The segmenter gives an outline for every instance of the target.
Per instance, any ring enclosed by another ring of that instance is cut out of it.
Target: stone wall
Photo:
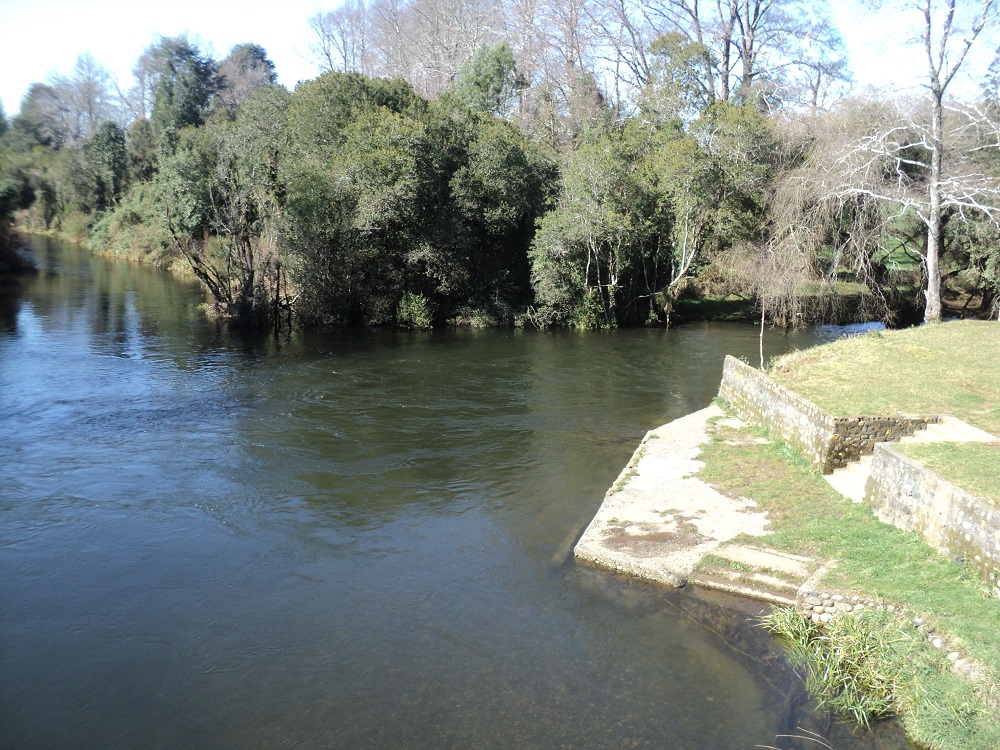
[[[905,415],[889,417],[880,416],[834,417],[819,407],[775,382],[763,372],[734,357],[726,356],[719,396],[730,404],[742,418],[767,428],[771,433],[799,451],[824,473],[829,473],[872,451],[875,443],[897,440],[939,419],[935,417]]]
[[[931,545],[947,556],[967,563],[1000,594],[1000,509],[954,485],[924,465],[904,455],[893,446],[882,444],[875,449],[871,473],[865,490],[865,501],[882,521],[906,530],[921,533]]]

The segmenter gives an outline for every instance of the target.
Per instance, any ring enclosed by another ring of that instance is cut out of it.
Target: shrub
[[[431,329],[433,318],[431,312],[429,302],[424,295],[405,292],[397,305],[396,317],[397,323],[400,327],[414,329]]]

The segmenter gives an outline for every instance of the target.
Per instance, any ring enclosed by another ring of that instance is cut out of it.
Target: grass
[[[997,365],[1000,348],[1000,323],[982,321],[958,321],[903,330],[872,333],[785,355],[772,363],[768,371],[776,381],[834,414],[841,416],[906,413],[945,414],[957,417],[993,434],[1000,435],[1000,377]]]
[[[756,570],[753,566],[709,553],[703,556],[697,567],[700,570],[705,570],[711,568],[721,568],[739,571],[747,573],[752,573]]]
[[[1000,747],[1000,725],[981,706],[989,701],[977,686],[951,673],[946,655],[928,643],[916,626],[897,614],[875,610],[865,610],[855,616],[835,618],[825,626],[817,626],[788,608],[777,608],[762,619],[762,625],[788,644],[791,660],[805,671],[807,687],[821,702],[867,726],[874,720],[892,713],[898,713],[904,726],[923,746],[938,748],[984,749]]]
[[[715,423],[713,439],[702,455],[707,464],[698,476],[731,495],[751,498],[772,517],[772,533],[765,539],[769,547],[839,562],[824,581],[830,586],[899,603],[925,617],[937,631],[953,638],[959,650],[987,666],[989,678],[982,684],[991,686],[1000,672],[1000,601],[988,598],[981,583],[959,565],[937,554],[920,536],[879,522],[867,507],[850,502],[834,491],[797,452],[775,439],[763,445],[739,439],[740,432]],[[906,661],[905,679],[894,680],[893,707],[912,737],[930,748],[1000,748],[1000,712],[995,701],[974,694],[974,686],[951,672],[936,650]]]
[[[919,443],[896,446],[901,453],[922,463],[967,491],[1000,507],[1000,443]]]

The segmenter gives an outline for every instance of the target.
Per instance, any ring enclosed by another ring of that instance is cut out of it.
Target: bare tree
[[[956,0],[916,0],[901,7],[918,12],[921,19],[920,38],[927,60],[926,95],[921,102],[899,101],[893,111],[885,107],[869,107],[870,112],[880,111],[882,119],[870,121],[864,129],[847,134],[825,162],[817,165],[827,196],[840,201],[861,197],[883,202],[899,215],[909,211],[922,222],[926,230],[923,258],[926,271],[924,321],[937,322],[942,317],[940,260],[944,249],[944,227],[949,218],[972,210],[1000,220],[1000,183],[983,170],[980,157],[984,148],[996,148],[996,144],[983,144],[982,128],[989,125],[981,111],[947,102],[946,93],[977,38],[998,24],[998,0],[979,0],[974,9],[960,9]]]
[[[956,0],[922,0],[918,6],[923,16],[922,40],[928,63],[928,89],[930,105],[930,128],[924,140],[930,151],[930,170],[926,211],[922,216],[927,226],[927,280],[925,321],[939,321],[941,317],[941,277],[939,261],[943,248],[943,221],[946,204],[954,202],[958,196],[946,186],[943,168],[946,145],[944,123],[944,98],[947,89],[964,62],[971,47],[987,27],[996,26],[997,14],[997,0],[980,0],[977,14],[969,18],[966,26],[956,24]],[[972,192],[958,199],[959,204],[980,200],[976,192],[959,189],[958,194]]]
[[[69,80],[69,96],[76,121],[76,129],[80,137],[85,138],[93,134],[103,122],[115,119],[115,108],[113,104],[111,76],[107,70],[96,62],[89,52],[79,56],[75,64],[73,76]]]
[[[676,31],[685,35],[689,41],[703,46],[710,51],[713,64],[706,70],[707,86],[719,100],[728,100],[735,96],[746,97],[764,85],[785,88],[785,97],[796,92],[788,87],[790,80],[800,79],[809,72],[822,74],[813,88],[821,91],[823,82],[844,81],[845,66],[834,64],[844,56],[840,38],[827,16],[825,3],[807,2],[803,0],[718,0],[714,3],[695,0],[660,0],[644,7],[645,16],[656,35]]]
[[[308,19],[308,25],[315,36],[309,48],[323,71],[339,70],[345,72],[354,71],[369,75],[375,72],[374,30],[373,15],[369,6],[362,0],[347,0],[342,5],[331,11],[317,13]]]

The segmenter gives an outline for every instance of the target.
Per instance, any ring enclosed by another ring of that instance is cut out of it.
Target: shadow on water
[[[10,326],[0,329],[0,691],[0,746],[25,748],[158,747],[618,747],[751,748],[801,725],[834,738],[839,748],[906,748],[897,731],[856,736],[808,710],[799,686],[745,604],[689,590],[667,591],[638,585],[571,563],[568,549],[646,430],[706,405],[716,393],[724,353],[753,357],[759,344],[753,326],[696,323],[675,330],[602,333],[456,330],[410,333],[375,330],[297,333],[281,337],[234,336],[203,318],[201,290],[149,269],[109,263],[46,240],[36,250],[42,273],[25,283]],[[811,334],[767,337],[768,355],[817,341]]]

